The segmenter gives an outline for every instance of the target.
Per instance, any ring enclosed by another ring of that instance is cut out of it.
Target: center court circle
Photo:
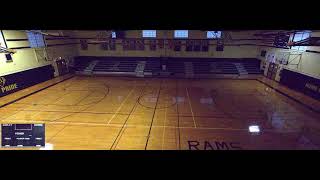
[[[158,101],[158,103],[156,109],[163,109],[172,107],[172,106],[176,105],[177,102],[176,97],[169,94],[161,94],[158,100],[158,95],[159,94],[155,94],[151,93],[152,94],[145,94],[141,96],[138,100],[138,103],[142,106],[146,108],[154,109],[156,105],[157,101]]]

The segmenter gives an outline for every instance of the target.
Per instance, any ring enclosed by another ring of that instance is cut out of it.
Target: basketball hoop
[[[16,50],[15,50],[8,48],[7,48],[0,46],[0,53],[8,53],[12,54],[16,53]]]

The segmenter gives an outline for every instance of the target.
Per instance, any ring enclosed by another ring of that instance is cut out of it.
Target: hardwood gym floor
[[[46,144],[52,149],[64,149],[68,150],[75,149],[111,150],[118,149],[129,150],[133,149],[140,150],[173,150],[204,149],[208,150],[237,149],[320,149],[320,114],[309,109],[256,80],[202,79],[198,80],[184,79],[140,78],[106,77],[92,77],[76,76],[6,106],[0,108],[0,123],[46,123]],[[249,133],[249,125],[259,125],[260,133]],[[4,102],[9,97],[1,97],[0,101]]]

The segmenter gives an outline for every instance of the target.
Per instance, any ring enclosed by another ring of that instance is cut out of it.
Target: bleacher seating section
[[[134,72],[137,65],[137,62],[135,61],[125,61],[119,60],[121,61],[111,60],[100,60],[96,65],[93,70],[93,71],[104,72]]]
[[[260,69],[260,60],[256,59],[228,59],[206,58],[166,58],[165,62],[167,66],[167,70],[166,71],[173,75],[182,74],[186,74],[185,69],[185,62],[191,62],[193,67],[194,74],[197,75],[215,75],[213,74],[239,75],[239,73],[235,63],[240,63],[244,68],[248,74],[262,74],[262,71]],[[145,66],[143,72],[147,74],[155,75],[161,72],[161,58],[157,57],[90,57],[82,56],[76,58],[75,69],[79,72],[84,71],[88,65],[94,60],[99,62],[93,68],[93,73],[98,72],[106,72],[110,73],[114,72],[129,73],[134,73],[136,69],[137,65],[139,61],[145,61]]]
[[[159,58],[146,58],[146,63],[145,67],[144,72],[149,73],[155,74],[159,72],[161,67],[160,68],[160,63]]]
[[[87,68],[91,62],[91,59],[76,59],[76,62],[74,68],[76,71],[81,71],[85,70],[86,66]]]
[[[260,62],[256,63],[257,62],[246,62],[242,63],[242,64],[248,73],[249,74],[261,74],[261,71],[259,67],[260,67]]]
[[[172,73],[175,74],[184,74],[185,72],[184,62],[180,60],[176,60],[176,61],[173,59],[169,59],[167,62],[167,71]]]

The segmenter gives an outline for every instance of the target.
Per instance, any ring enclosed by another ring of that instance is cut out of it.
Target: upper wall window
[[[309,38],[310,37],[310,33],[312,32],[309,31],[300,31],[302,32],[297,32],[293,34],[293,40],[291,41],[296,42]],[[290,48],[296,50],[301,51],[306,51],[307,47],[308,46],[293,46]]]
[[[142,37],[147,38],[156,38],[156,30],[143,30],[142,33]]]
[[[111,38],[116,38],[116,32],[114,31],[112,31],[111,36]]]
[[[175,30],[174,33],[174,38],[188,38],[188,30]]]
[[[207,38],[210,39],[220,39],[222,35],[222,32],[220,31],[207,31]]]
[[[34,31],[30,32],[32,31],[28,31],[27,34],[31,49],[32,48],[36,48],[45,47],[44,36],[40,33]]]

